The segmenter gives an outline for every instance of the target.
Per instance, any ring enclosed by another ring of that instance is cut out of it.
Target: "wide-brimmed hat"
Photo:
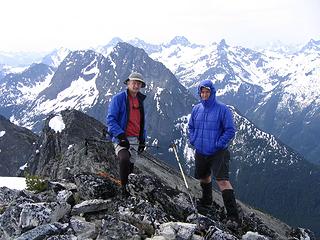
[[[128,80],[127,78],[124,82],[126,85],[128,81],[131,80],[138,81],[142,83],[141,89],[142,87],[143,89],[146,85],[146,83],[144,82],[142,74],[141,74],[137,72],[134,72],[130,74],[128,78]]]

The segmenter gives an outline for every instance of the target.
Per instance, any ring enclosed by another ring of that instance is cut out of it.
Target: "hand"
[[[138,153],[140,154],[144,151],[146,147],[144,142],[140,142],[138,148]]]
[[[126,147],[124,148],[128,149],[130,148],[130,144],[128,140],[125,135],[126,134],[121,134],[116,137],[119,139],[119,143],[118,144],[122,147]]]

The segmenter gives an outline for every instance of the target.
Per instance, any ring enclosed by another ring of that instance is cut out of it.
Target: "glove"
[[[128,149],[130,148],[130,144],[128,140],[125,135],[126,134],[121,134],[116,137],[119,139],[119,145],[122,147],[126,147],[124,148]]]
[[[138,148],[138,153],[140,154],[145,150],[146,146],[145,147],[145,142],[140,142]]]

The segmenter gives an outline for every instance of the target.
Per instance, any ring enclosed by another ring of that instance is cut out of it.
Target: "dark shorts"
[[[200,154],[196,152],[195,155],[195,178],[198,179],[202,179],[207,177],[210,176],[214,177],[217,180],[229,180],[229,169],[230,153],[228,149],[223,149],[225,150],[220,150],[216,153],[213,155],[208,156]]]

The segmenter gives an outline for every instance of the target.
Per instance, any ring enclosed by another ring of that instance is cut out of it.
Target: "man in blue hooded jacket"
[[[115,152],[119,159],[120,178],[122,189],[122,194],[125,198],[129,195],[126,189],[126,185],[128,181],[128,175],[133,172],[134,163],[137,158],[137,153],[142,153],[145,148],[145,138],[146,134],[145,127],[145,118],[143,101],[147,97],[139,91],[140,89],[145,87],[146,85],[141,74],[133,71],[124,82],[127,86],[127,90],[120,92],[113,97],[109,106],[106,120],[108,128],[108,130],[115,148]]]
[[[231,111],[225,104],[221,103],[216,100],[216,91],[211,80],[205,80],[199,83],[198,92],[202,102],[194,106],[191,115],[188,126],[189,128],[189,139],[191,144],[195,149],[195,178],[199,179],[202,190],[202,197],[200,200],[200,205],[209,206],[212,204],[212,185],[211,176],[214,177],[219,188],[222,193],[224,203],[227,213],[227,218],[233,221],[239,222],[239,217],[234,192],[231,184],[229,180],[229,166],[230,154],[228,150],[228,145],[229,143],[235,135],[235,128]]]

